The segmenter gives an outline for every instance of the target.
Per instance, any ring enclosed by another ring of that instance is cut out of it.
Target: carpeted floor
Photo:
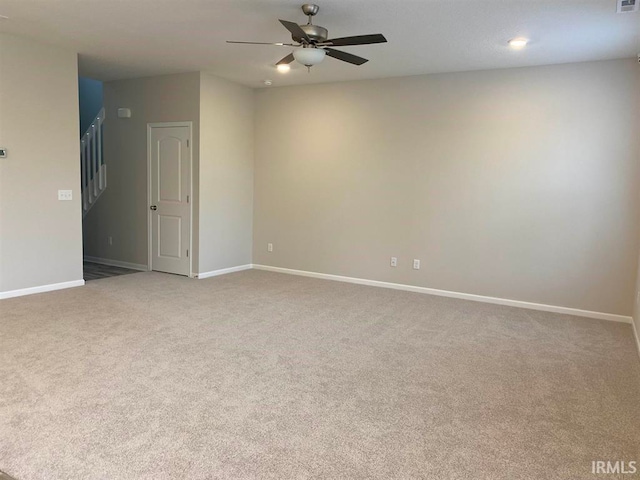
[[[563,479],[618,478],[614,475],[591,475],[592,461],[640,461],[640,364],[629,325],[258,271],[248,271],[200,281],[156,273],[138,273],[89,283],[85,287],[0,301],[0,469],[20,480],[53,479],[286,479],[290,478]]]

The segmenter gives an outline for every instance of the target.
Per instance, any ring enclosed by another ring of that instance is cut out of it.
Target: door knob
[[[151,205],[150,208],[151,210],[155,211],[157,210],[157,206],[155,205]]]

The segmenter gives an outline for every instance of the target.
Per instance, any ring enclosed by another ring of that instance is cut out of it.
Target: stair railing
[[[82,195],[83,217],[84,217],[107,187],[106,165],[103,158],[102,130],[105,114],[104,107],[95,118],[81,139],[81,179]]]

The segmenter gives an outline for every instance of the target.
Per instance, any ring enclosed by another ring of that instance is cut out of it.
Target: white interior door
[[[190,249],[191,245],[191,152],[190,145],[191,129],[190,124],[177,124],[149,124],[149,168],[150,180],[149,184],[150,198],[150,269],[174,274],[191,275]]]

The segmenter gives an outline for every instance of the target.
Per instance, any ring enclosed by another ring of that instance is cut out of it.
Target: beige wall
[[[157,122],[193,121],[193,178],[197,180],[199,123],[199,105],[200,73],[190,73],[108,82],[104,84],[104,101],[106,116],[104,127],[104,155],[107,166],[108,187],[85,218],[84,225],[84,253],[89,256],[142,265],[148,264],[148,236],[147,219],[148,215],[147,170],[147,124]],[[117,109],[122,107],[131,108],[132,119],[117,119]],[[197,203],[194,207],[194,248],[197,252]],[[108,236],[113,237],[113,245],[108,244]],[[198,189],[195,180],[193,189]],[[196,190],[193,198],[197,198]]]
[[[251,263],[252,249],[253,176],[253,139],[254,135],[253,116],[253,93],[251,89],[202,73],[200,84],[200,134],[200,231],[199,272],[203,273]]]
[[[631,316],[635,288],[640,216],[640,147],[638,142],[640,70],[635,59],[566,65],[439,75],[260,90],[256,93],[256,145],[254,207],[254,263],[379,280]],[[398,268],[389,268],[390,256],[399,256]],[[422,260],[419,272],[410,267],[413,258]],[[267,242],[274,242],[274,253],[266,253]]]
[[[5,34],[0,34],[0,146],[8,148],[9,158],[0,159],[0,292],[65,282],[82,280],[82,258],[79,131],[77,75],[77,55],[73,53]],[[73,201],[57,201],[57,189],[73,190]]]

